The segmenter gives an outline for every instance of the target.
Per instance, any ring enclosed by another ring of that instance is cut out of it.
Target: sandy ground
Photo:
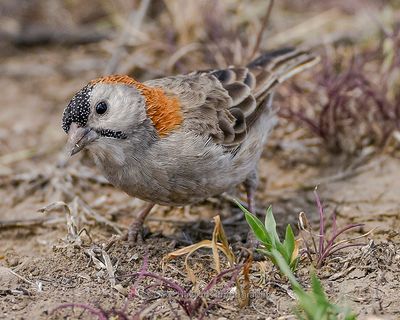
[[[109,310],[126,308],[126,312],[132,315],[139,311],[150,318],[188,317],[162,286],[148,288],[149,278],[136,283],[132,275],[140,269],[144,260],[148,260],[148,269],[180,284],[194,295],[196,291],[185,272],[184,258],[177,258],[162,266],[163,257],[174,250],[205,239],[211,239],[214,226],[212,218],[220,214],[229,240],[237,255],[249,229],[237,207],[225,195],[197,205],[183,208],[156,207],[146,224],[148,231],[144,243],[133,247],[118,239],[110,246],[110,240],[125,230],[143,203],[113,188],[101,176],[86,153],[79,155],[64,166],[59,165],[66,137],[60,127],[62,111],[70,96],[87,81],[99,75],[109,57],[94,54],[98,48],[96,44],[79,49],[58,47],[11,50],[1,57],[0,86],[1,90],[0,149],[0,319],[96,319],[80,308],[56,310],[63,303],[81,303]],[[330,154],[320,146],[316,138],[303,133],[306,129],[282,119],[268,144],[259,165],[260,183],[257,194],[257,212],[261,216],[268,205],[272,204],[280,232],[289,223],[296,227],[299,212],[304,211],[317,230],[318,214],[313,192],[316,185],[328,216],[335,210],[339,227],[361,222],[365,225],[342,237],[349,238],[374,230],[359,241],[365,245],[339,252],[328,259],[326,264],[317,272],[329,297],[334,301],[351,307],[361,319],[371,319],[371,315],[383,319],[400,319],[400,171],[399,156],[394,152],[385,152],[354,159]],[[294,319],[295,298],[288,283],[280,277],[270,262],[253,262],[251,269],[251,304],[243,308],[239,307],[232,288],[225,290],[229,277],[217,284],[210,294],[210,301],[217,301],[207,312],[207,317],[214,319]],[[216,275],[211,251],[204,249],[192,255],[189,260],[200,286],[204,287]],[[57,201],[64,201],[70,206],[78,235],[73,238],[63,209],[45,213],[38,210]],[[296,276],[305,287],[309,287],[310,263],[303,258]],[[138,292],[134,299],[128,297],[133,287]],[[110,280],[109,262],[112,266],[114,278]],[[219,292],[224,292],[222,299],[215,300]],[[228,268],[227,260],[222,259],[223,268]]]

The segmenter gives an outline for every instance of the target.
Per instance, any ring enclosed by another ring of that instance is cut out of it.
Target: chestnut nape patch
[[[126,75],[112,75],[93,80],[89,84],[94,85],[99,83],[112,84],[123,84],[135,87],[145,98],[147,115],[151,120],[159,135],[161,136],[165,136],[180,125],[183,120],[180,102],[177,97],[168,97],[161,88],[157,88],[149,87]]]

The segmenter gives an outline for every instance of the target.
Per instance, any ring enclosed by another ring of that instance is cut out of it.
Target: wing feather
[[[271,108],[272,92],[275,86],[292,76],[317,63],[319,59],[306,51],[289,48],[264,53],[245,67],[231,67],[224,69],[199,71],[184,75],[147,81],[146,85],[163,88],[166,93],[179,98],[184,119],[181,130],[190,130],[209,137],[216,143],[223,145],[229,150],[235,150],[242,143],[252,126],[267,108]],[[268,98],[268,103],[263,102]]]

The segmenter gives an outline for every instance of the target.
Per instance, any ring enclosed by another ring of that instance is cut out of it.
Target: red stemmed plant
[[[306,246],[305,251],[306,254],[312,263],[318,268],[323,266],[329,256],[337,252],[346,248],[366,245],[363,243],[354,243],[353,241],[367,236],[372,230],[362,235],[351,239],[337,240],[340,236],[349,231],[364,226],[363,223],[350,224],[338,230],[335,211],[332,215],[332,231],[330,237],[327,233],[326,226],[325,212],[316,188],[314,191],[319,214],[319,230],[318,234],[314,234],[304,212],[301,212],[299,216],[299,224],[300,234]]]

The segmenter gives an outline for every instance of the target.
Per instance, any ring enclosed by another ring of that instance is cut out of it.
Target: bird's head
[[[134,144],[135,142],[145,144],[150,142],[148,140],[159,138],[167,134],[178,125],[182,120],[179,102],[175,97],[168,96],[162,89],[149,87],[127,76],[120,76],[116,75],[100,78],[92,81],[74,95],[63,113],[62,128],[68,135],[72,155],[77,153],[86,147],[94,147],[108,144],[114,145],[127,140]]]

